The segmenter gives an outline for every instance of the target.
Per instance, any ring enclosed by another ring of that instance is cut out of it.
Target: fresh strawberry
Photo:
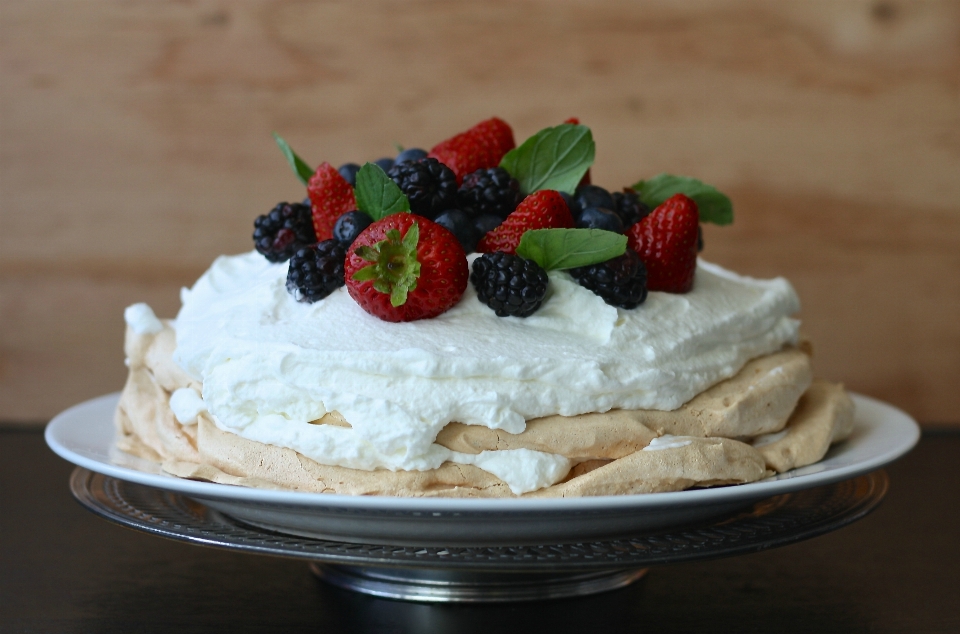
[[[392,322],[407,321],[436,317],[449,309],[459,301],[466,287],[469,275],[465,252],[453,234],[443,227],[423,217],[410,213],[395,213],[373,223],[360,234],[349,248],[345,263],[345,281],[349,294],[367,312],[383,320]]]
[[[664,202],[648,215],[627,230],[628,246],[638,253],[646,268],[648,290],[675,293],[687,293],[693,285],[698,248],[699,213],[695,201],[682,194],[676,194]]]
[[[501,251],[514,254],[524,232],[533,229],[558,228],[574,228],[574,220],[566,203],[559,193],[553,190],[539,190],[527,196],[501,224],[482,237],[476,250],[482,253]]]
[[[582,186],[591,184],[591,174],[590,169],[588,169],[578,184],[578,188]],[[571,117],[563,122],[567,124],[579,125],[579,118],[575,117]]]
[[[353,189],[334,167],[325,161],[318,168],[307,184],[307,192],[312,204],[312,215],[317,241],[321,242],[332,238],[334,225],[339,216],[346,212],[357,208]]]
[[[457,177],[458,184],[462,183],[465,176],[479,169],[486,169],[498,166],[502,158],[507,152],[515,147],[515,143],[512,130],[508,124],[499,118],[494,117],[478,124],[468,130],[438,144],[430,151],[429,156],[435,158],[450,168]]]

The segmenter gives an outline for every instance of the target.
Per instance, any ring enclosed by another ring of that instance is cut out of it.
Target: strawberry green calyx
[[[370,246],[360,246],[355,251],[356,255],[372,264],[356,271],[351,278],[357,281],[372,281],[375,290],[390,295],[391,306],[398,307],[406,303],[408,293],[416,289],[421,270],[421,265],[417,258],[417,248],[419,240],[419,226],[415,223],[409,227],[402,239],[399,231],[395,229],[387,231],[385,239]]]

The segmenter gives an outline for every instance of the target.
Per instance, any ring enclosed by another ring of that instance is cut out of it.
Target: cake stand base
[[[647,572],[647,568],[639,569],[566,573],[503,573],[460,570],[387,568],[324,564],[313,562],[309,567],[321,580],[344,589],[384,598],[433,603],[479,603],[532,601],[586,596],[622,588],[642,578]]]
[[[309,563],[315,574],[328,583],[364,594],[411,601],[456,603],[511,602],[565,598],[595,594],[623,587],[642,577],[647,567],[756,552],[808,539],[848,525],[872,511],[884,497],[889,481],[884,471],[875,471],[849,480],[771,497],[727,516],[703,522],[607,540],[494,547],[388,546],[312,538],[252,526],[178,493],[121,480],[79,468],[71,476],[71,490],[79,503],[107,520],[148,533],[185,542],[243,552],[300,559]]]

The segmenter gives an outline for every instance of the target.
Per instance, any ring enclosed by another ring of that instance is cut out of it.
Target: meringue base
[[[466,453],[512,449],[528,449],[563,455],[574,465],[563,481],[526,494],[522,497],[571,497],[676,491],[694,487],[741,484],[819,461],[833,443],[848,437],[853,423],[853,403],[841,385],[813,379],[808,355],[797,348],[790,348],[749,361],[736,376],[716,384],[674,411],[620,410],[569,417],[551,416],[528,421],[524,433],[512,434],[484,427],[451,423],[440,432],[435,442],[455,451]],[[157,334],[137,334],[128,329],[125,346],[130,372],[116,414],[118,449],[161,464],[166,472],[180,477],[234,485],[339,494],[426,497],[486,498],[517,497],[502,480],[475,466],[446,462],[438,468],[424,471],[363,470],[320,464],[290,449],[248,440],[218,428],[205,413],[186,424],[179,423],[169,407],[170,394],[182,387],[202,388],[171,359],[176,345],[175,333],[167,321]],[[340,414],[332,411],[314,424],[350,425]],[[664,442],[651,442],[668,434]]]

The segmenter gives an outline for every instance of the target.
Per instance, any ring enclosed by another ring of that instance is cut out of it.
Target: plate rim
[[[58,414],[46,426],[43,437],[51,450],[68,462],[104,475],[197,498],[215,499],[239,503],[264,504],[297,507],[301,509],[320,508],[347,510],[444,513],[495,512],[521,513],[574,512],[626,509],[659,509],[754,500],[849,479],[887,465],[911,450],[920,439],[920,429],[915,420],[901,409],[875,398],[850,392],[855,404],[855,424],[884,424],[899,435],[892,448],[859,462],[829,470],[779,479],[768,479],[734,486],[670,492],[571,498],[470,499],[367,496],[261,489],[180,479],[174,476],[153,474],[87,457],[72,450],[60,441],[63,428],[79,425],[97,408],[115,409],[121,393],[115,392],[78,403]],[[99,424],[113,426],[112,414]]]

